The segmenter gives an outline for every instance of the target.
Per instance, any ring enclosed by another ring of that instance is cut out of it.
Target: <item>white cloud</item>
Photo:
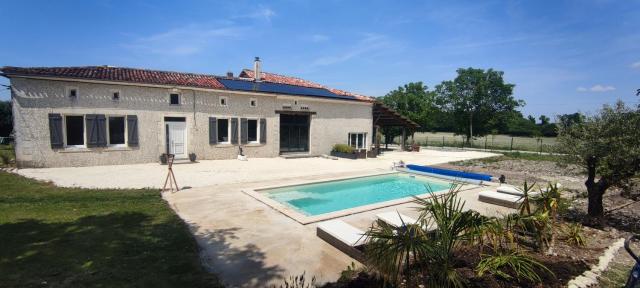
[[[638,62],[635,62],[631,64],[631,68],[638,69],[640,69],[640,61],[636,61]]]
[[[367,53],[370,53],[381,50],[392,45],[387,36],[378,34],[366,34],[363,38],[350,48],[343,49],[344,52],[336,55],[329,55],[318,58],[312,62],[312,66],[326,66],[344,62]]]
[[[246,28],[233,26],[221,27],[210,27],[193,24],[187,26],[168,30],[163,32],[141,37],[134,39],[131,43],[123,44],[124,47],[148,53],[159,54],[173,56],[186,56],[198,53],[217,41],[224,39],[240,38]]]
[[[608,85],[602,85],[598,84],[588,88],[582,87],[578,87],[576,90],[579,92],[607,92],[616,90],[616,88],[612,86]]]
[[[232,18],[249,18],[253,19],[264,20],[268,22],[270,22],[273,17],[277,15],[275,11],[267,7],[259,7],[258,9],[250,13],[238,15]]]

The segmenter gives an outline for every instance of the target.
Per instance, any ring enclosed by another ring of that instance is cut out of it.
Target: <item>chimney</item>
[[[254,64],[254,74],[255,74],[254,78],[256,82],[260,82],[261,80],[261,62],[259,57],[255,57]]]
[[[227,72],[226,77],[230,79],[233,79],[234,75],[233,76],[233,72],[229,72],[231,71]]]

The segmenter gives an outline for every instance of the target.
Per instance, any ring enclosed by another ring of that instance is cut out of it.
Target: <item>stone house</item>
[[[378,105],[373,98],[327,87],[305,80],[260,71],[260,61],[257,57],[253,70],[245,69],[236,78],[230,73],[220,76],[104,66],[72,67],[1,67],[1,75],[10,79],[13,110],[16,158],[18,167],[45,167],[111,165],[157,162],[162,153],[175,154],[177,159],[187,159],[192,153],[199,159],[235,159],[241,150],[248,157],[276,157],[284,154],[297,153],[304,155],[328,154],[336,143],[344,143],[359,149],[371,149],[374,130],[374,109]]]

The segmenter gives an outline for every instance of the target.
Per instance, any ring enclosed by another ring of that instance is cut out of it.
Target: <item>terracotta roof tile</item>
[[[223,77],[212,75],[164,71],[108,66],[59,67],[18,67],[4,66],[0,70],[5,76],[17,75],[26,76],[54,77],[63,78],[121,82],[177,86],[201,88],[216,89],[228,89],[217,79],[223,79]],[[374,102],[375,98],[328,87],[304,79],[276,74],[272,73],[262,72],[262,80],[267,82],[313,88],[325,89],[337,95],[352,97],[360,101]],[[254,79],[254,71],[245,68],[238,77],[245,78]]]
[[[106,66],[65,67],[29,67],[27,68],[6,66],[0,69],[5,75],[16,75],[54,77],[108,81],[138,83],[181,86],[201,88],[222,89],[226,88],[217,80],[216,76],[190,73],[148,70],[144,69],[129,68]]]

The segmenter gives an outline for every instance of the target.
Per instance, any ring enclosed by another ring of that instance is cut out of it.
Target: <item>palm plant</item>
[[[539,240],[540,250],[545,243],[548,247],[547,254],[553,254],[553,250],[555,246],[556,232],[555,226],[557,226],[559,213],[567,207],[566,201],[561,196],[561,192],[557,184],[549,183],[546,189],[540,189],[539,195],[534,196],[530,199],[536,208],[535,212],[531,218],[536,228]],[[546,238],[551,238],[548,242]]]
[[[586,244],[586,239],[584,235],[583,226],[579,223],[571,223],[565,227],[564,232],[566,238],[565,240],[568,244],[572,245],[581,246],[585,246]]]
[[[430,242],[420,225],[414,224],[406,224],[399,227],[392,226],[382,221],[377,221],[365,234],[368,240],[365,249],[366,263],[377,271],[386,283],[397,284],[401,283],[403,279],[402,274],[406,275],[408,283],[411,283],[411,273],[410,271],[412,263],[423,263],[428,250],[430,246]]]
[[[508,280],[514,277],[519,281],[526,280],[533,282],[541,282],[541,278],[537,271],[539,271],[553,275],[553,272],[551,271],[545,266],[528,255],[516,251],[510,252],[504,252],[504,251],[483,258],[476,267],[476,271],[479,276],[489,273]]]
[[[428,262],[433,264],[427,272],[434,287],[462,287],[465,283],[465,279],[456,272],[454,265],[454,252],[464,243],[470,243],[476,238],[479,233],[478,229],[486,219],[482,218],[476,211],[464,211],[464,202],[457,195],[460,186],[454,183],[450,189],[449,193],[439,196],[432,197],[427,199],[420,199],[416,198],[414,202],[420,205],[418,209],[420,212],[419,222],[423,223],[427,228],[431,220],[438,227],[430,235],[431,242],[426,255]]]

